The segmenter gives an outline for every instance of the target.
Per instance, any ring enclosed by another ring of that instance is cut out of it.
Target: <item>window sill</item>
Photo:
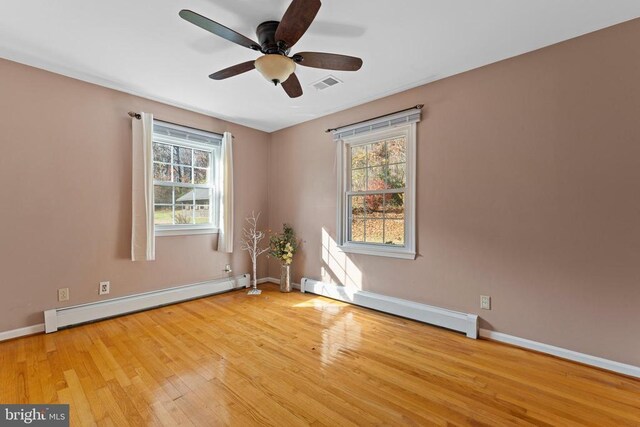
[[[416,253],[410,249],[404,248],[397,248],[386,246],[367,245],[345,244],[338,247],[342,252],[386,257],[413,260],[416,258]]]
[[[189,235],[215,234],[219,233],[219,228],[197,228],[177,227],[175,228],[164,228],[160,229],[156,228],[155,232],[155,236],[158,237]]]

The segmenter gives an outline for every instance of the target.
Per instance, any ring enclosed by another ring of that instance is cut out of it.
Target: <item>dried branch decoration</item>
[[[257,226],[260,215],[259,211],[257,215],[252,211],[251,216],[246,218],[246,222],[248,223],[248,228],[243,228],[241,242],[241,250],[247,251],[251,257],[253,273],[252,278],[252,288],[249,292],[249,294],[259,294],[262,292],[257,289],[257,257],[268,251],[270,247],[261,248],[260,243],[267,235],[262,231],[258,230]]]

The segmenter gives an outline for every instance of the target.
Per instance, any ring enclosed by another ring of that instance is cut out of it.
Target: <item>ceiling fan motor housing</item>
[[[267,21],[262,23],[257,27],[256,34],[262,49],[262,52],[268,54],[273,54],[288,55],[290,49],[282,43],[278,43],[275,39],[275,34],[279,24],[279,21]]]

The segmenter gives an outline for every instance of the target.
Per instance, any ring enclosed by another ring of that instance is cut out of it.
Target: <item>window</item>
[[[153,138],[154,198],[154,218],[157,235],[217,233],[219,188],[216,182],[221,139],[220,135],[175,125],[155,120]]]
[[[339,135],[339,156],[341,165],[339,180],[340,184],[338,238],[342,250],[346,252],[414,259],[415,253],[414,219],[415,205],[415,158],[416,120],[410,123],[405,119],[402,125],[393,126],[387,117],[381,122],[387,126],[378,125],[379,130],[371,130],[377,126],[369,124],[363,132],[352,131],[348,136]]]

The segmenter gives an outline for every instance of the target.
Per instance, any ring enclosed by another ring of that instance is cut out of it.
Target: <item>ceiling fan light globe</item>
[[[266,54],[259,58],[255,62],[255,67],[268,81],[276,83],[281,82],[279,83],[285,82],[294,71],[295,71],[296,65],[294,61],[287,57],[279,54]]]

